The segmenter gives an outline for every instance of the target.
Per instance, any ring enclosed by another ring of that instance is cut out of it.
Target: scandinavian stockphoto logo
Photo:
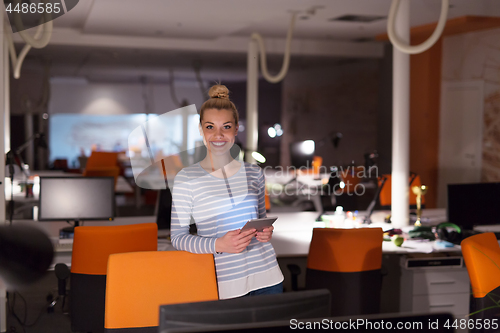
[[[4,0],[5,11],[6,11],[12,30],[14,33],[35,27],[53,20],[65,14],[75,7],[80,0]]]
[[[199,121],[199,116],[195,105],[193,104],[159,115],[150,115],[147,121],[136,128],[130,133],[128,140],[128,152],[136,185],[145,189],[164,189],[168,187],[173,190],[175,176],[182,169],[188,167],[186,172],[197,175],[194,179],[189,177],[194,186],[213,184],[213,176],[193,166],[207,157],[207,150],[200,132]],[[235,205],[242,201],[246,196],[248,192],[247,186],[241,186],[242,179],[246,179],[246,172],[243,167],[236,177],[229,177],[219,184],[223,188],[207,188],[207,195],[215,196],[221,200],[227,200]],[[240,153],[240,147],[235,144],[230,151],[233,158],[239,159]],[[190,165],[194,169],[189,169]]]

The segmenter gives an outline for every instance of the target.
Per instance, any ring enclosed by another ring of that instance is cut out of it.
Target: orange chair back
[[[70,281],[71,298],[70,307],[72,332],[102,332],[104,328],[105,302],[105,295],[107,264],[110,254],[135,251],[157,251],[157,223],[152,223],[114,226],[81,226],[75,228],[72,256],[71,276]]]
[[[271,204],[269,194],[267,190],[267,188],[265,188],[265,207],[266,211],[269,211],[271,208]]]
[[[392,179],[391,175],[387,174],[388,175],[382,175],[378,180],[378,185],[379,187],[383,185],[379,195],[380,206],[390,206],[392,201],[392,188],[391,190],[392,183],[391,179]],[[409,188],[409,205],[416,205],[416,196],[411,189],[411,187],[416,186],[421,186],[422,184],[419,174],[413,177],[410,176],[409,182],[411,179],[412,181]],[[425,196],[422,196],[422,204],[425,204]],[[385,183],[381,180],[385,177]]]
[[[359,167],[349,166],[351,167],[344,169],[346,170],[341,170],[340,175],[341,180],[344,182],[345,186],[343,192],[348,193],[354,193],[356,189],[356,185],[358,185],[363,177],[365,177],[365,173],[364,175],[365,170],[363,167]]]
[[[145,223],[143,224],[138,224],[114,226],[85,226],[75,227],[72,255],[72,261],[71,272],[82,274],[105,275],[107,270],[107,264],[109,255],[116,253],[139,251],[157,251],[157,223]]]
[[[158,251],[156,252],[141,252],[118,254],[111,255],[108,264],[105,311],[105,329],[111,331],[122,328],[142,328],[159,326],[159,306],[165,304],[185,303],[218,300],[218,295],[214,260],[212,254],[195,254],[183,251]]]
[[[307,264],[307,268],[324,271],[335,272],[359,272],[380,269],[382,261],[382,253],[383,231],[381,228],[368,228],[346,229],[324,228],[314,228]]]
[[[472,288],[472,293],[474,298],[483,298],[491,291],[500,286],[500,247],[494,233],[484,233],[468,237],[461,242],[461,248],[469,276]]]
[[[87,161],[86,168],[88,169],[118,166],[117,161],[118,156],[118,152],[107,152],[93,151]]]

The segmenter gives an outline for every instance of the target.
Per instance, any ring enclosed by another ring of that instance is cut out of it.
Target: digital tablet
[[[272,226],[272,225],[277,219],[277,217],[266,217],[268,218],[263,218],[250,220],[244,225],[240,232],[242,232],[251,229],[255,229],[258,231],[262,231],[264,228]]]

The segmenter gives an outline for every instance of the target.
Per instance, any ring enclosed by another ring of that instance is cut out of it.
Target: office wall
[[[82,79],[65,79],[57,78],[51,80],[51,97],[49,107],[49,114],[68,113],[113,115],[141,113],[151,113],[162,114],[178,108],[171,97],[169,84],[148,84],[144,86],[139,83],[90,83]],[[176,96],[179,102],[185,99],[191,104],[195,104],[198,109],[205,100],[196,82],[182,82],[175,85]]]
[[[500,28],[457,35],[444,38],[443,42],[442,69],[442,82],[453,82],[484,81],[484,110],[471,110],[471,112],[483,112],[483,136],[476,139],[482,141],[482,160],[481,181],[488,182],[500,182],[500,177]]]
[[[348,165],[353,161],[358,165],[364,165],[364,153],[377,149],[378,132],[379,92],[381,61],[372,59],[366,60],[351,59],[339,61],[336,65],[326,68],[306,70],[292,70],[283,81],[283,95],[282,120],[284,131],[281,147],[281,166],[290,166],[290,159],[288,146],[291,142],[309,139],[316,140],[316,154],[323,157],[323,165],[329,166],[336,165]],[[336,150],[327,136],[332,132],[340,132],[344,136]]]

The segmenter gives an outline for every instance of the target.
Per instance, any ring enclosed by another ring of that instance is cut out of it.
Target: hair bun
[[[229,91],[225,85],[215,85],[210,88],[209,93],[208,93],[211,98],[216,98],[225,99],[229,100]]]

